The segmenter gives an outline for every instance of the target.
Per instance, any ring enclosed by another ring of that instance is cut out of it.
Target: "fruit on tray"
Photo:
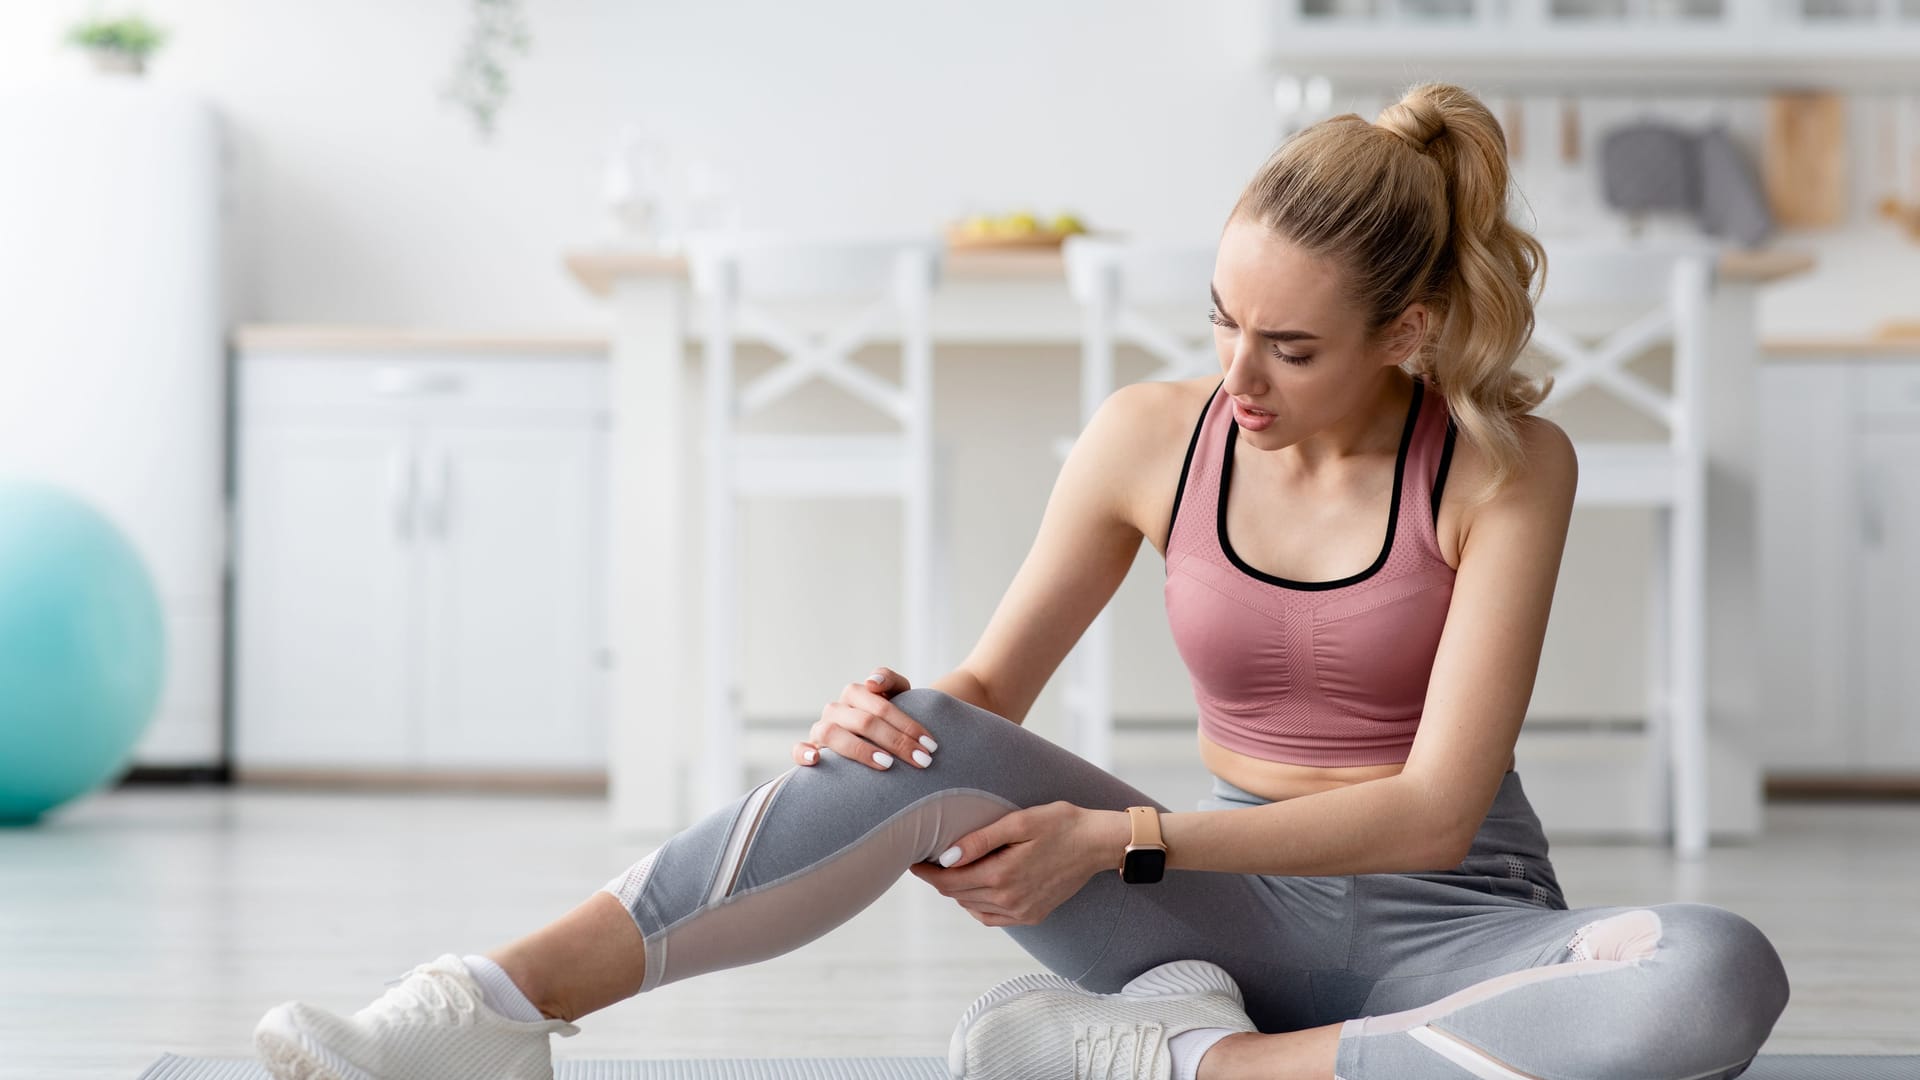
[[[1086,226],[1076,214],[1063,212],[1055,215],[1043,224],[1034,211],[1022,210],[998,215],[977,214],[964,219],[954,231],[964,239],[982,241],[1027,239],[1087,232]]]

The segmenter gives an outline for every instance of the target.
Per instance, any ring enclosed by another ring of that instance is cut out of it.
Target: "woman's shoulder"
[[[1221,381],[1220,375],[1211,374],[1182,380],[1146,380],[1125,384],[1114,391],[1111,401],[1114,407],[1125,412],[1136,425],[1179,430],[1188,435]]]
[[[1572,502],[1578,479],[1577,453],[1568,433],[1554,421],[1538,414],[1523,414],[1510,419],[1521,449],[1518,467],[1499,490],[1484,500],[1465,502],[1492,478],[1492,458],[1462,430],[1458,432],[1448,469],[1446,495],[1458,494],[1462,500],[1457,528],[1458,542],[1463,545],[1475,519],[1505,507],[1530,507],[1532,512],[1551,516]]]
[[[1221,380],[1217,374],[1189,379],[1133,382],[1119,387],[1103,404],[1098,422],[1088,429],[1102,428],[1102,458],[1110,464],[1112,480],[1124,490],[1130,520],[1146,537],[1161,538],[1171,517],[1175,489],[1199,420]]]
[[[1113,413],[1111,427],[1127,434],[1126,442],[1138,465],[1163,461],[1172,449],[1177,469],[1199,421],[1221,380],[1218,375],[1179,380],[1158,380],[1129,383],[1116,389],[1102,409]]]

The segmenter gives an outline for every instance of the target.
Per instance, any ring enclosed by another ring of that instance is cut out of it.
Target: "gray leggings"
[[[1342,1023],[1336,1070],[1343,1080],[1419,1080],[1423,1078],[1730,1078],[1744,1072],[1786,1005],[1789,983],[1776,949],[1752,923],[1728,909],[1696,903],[1568,909],[1553,872],[1543,831],[1514,771],[1509,771],[1465,861],[1447,872],[1308,876],[1261,875],[1174,869],[1157,885],[1127,886],[1113,873],[1099,873],[1037,925],[1002,928],[1041,964],[1092,992],[1111,993],[1148,968],[1178,958],[1201,958],[1223,966],[1242,988],[1250,1017],[1263,1033]],[[1063,799],[1088,808],[1169,807],[1037,734],[940,691],[913,688],[892,701],[926,727],[940,746],[927,770],[900,763],[884,771],[832,754],[769,779],[664,843],[603,888],[624,902],[645,938],[647,965],[641,992],[709,971],[757,962],[795,949],[843,923],[883,894],[914,862],[931,860],[957,839],[1013,810]],[[1198,811],[1258,805],[1266,800],[1217,779]]]

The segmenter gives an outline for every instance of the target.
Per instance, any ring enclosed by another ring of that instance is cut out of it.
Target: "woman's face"
[[[1338,272],[1331,264],[1313,258],[1265,226],[1236,219],[1225,228],[1218,250],[1213,280],[1214,341],[1225,378],[1223,390],[1235,399],[1237,421],[1254,446],[1271,449],[1294,444],[1310,435],[1337,426],[1380,395],[1382,366],[1396,362],[1367,345],[1361,313],[1347,306]]]

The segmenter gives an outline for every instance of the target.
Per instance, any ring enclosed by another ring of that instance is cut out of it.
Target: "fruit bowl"
[[[957,226],[948,227],[946,235],[947,244],[951,249],[974,250],[1008,250],[1058,248],[1065,238],[1078,232],[1040,231],[1016,235],[973,235]]]
[[[1032,213],[1020,212],[996,217],[977,215],[963,221],[951,223],[946,227],[946,242],[951,249],[976,250],[1013,250],[1058,248],[1066,237],[1088,231],[1078,218],[1070,214],[1061,214],[1044,223]]]

